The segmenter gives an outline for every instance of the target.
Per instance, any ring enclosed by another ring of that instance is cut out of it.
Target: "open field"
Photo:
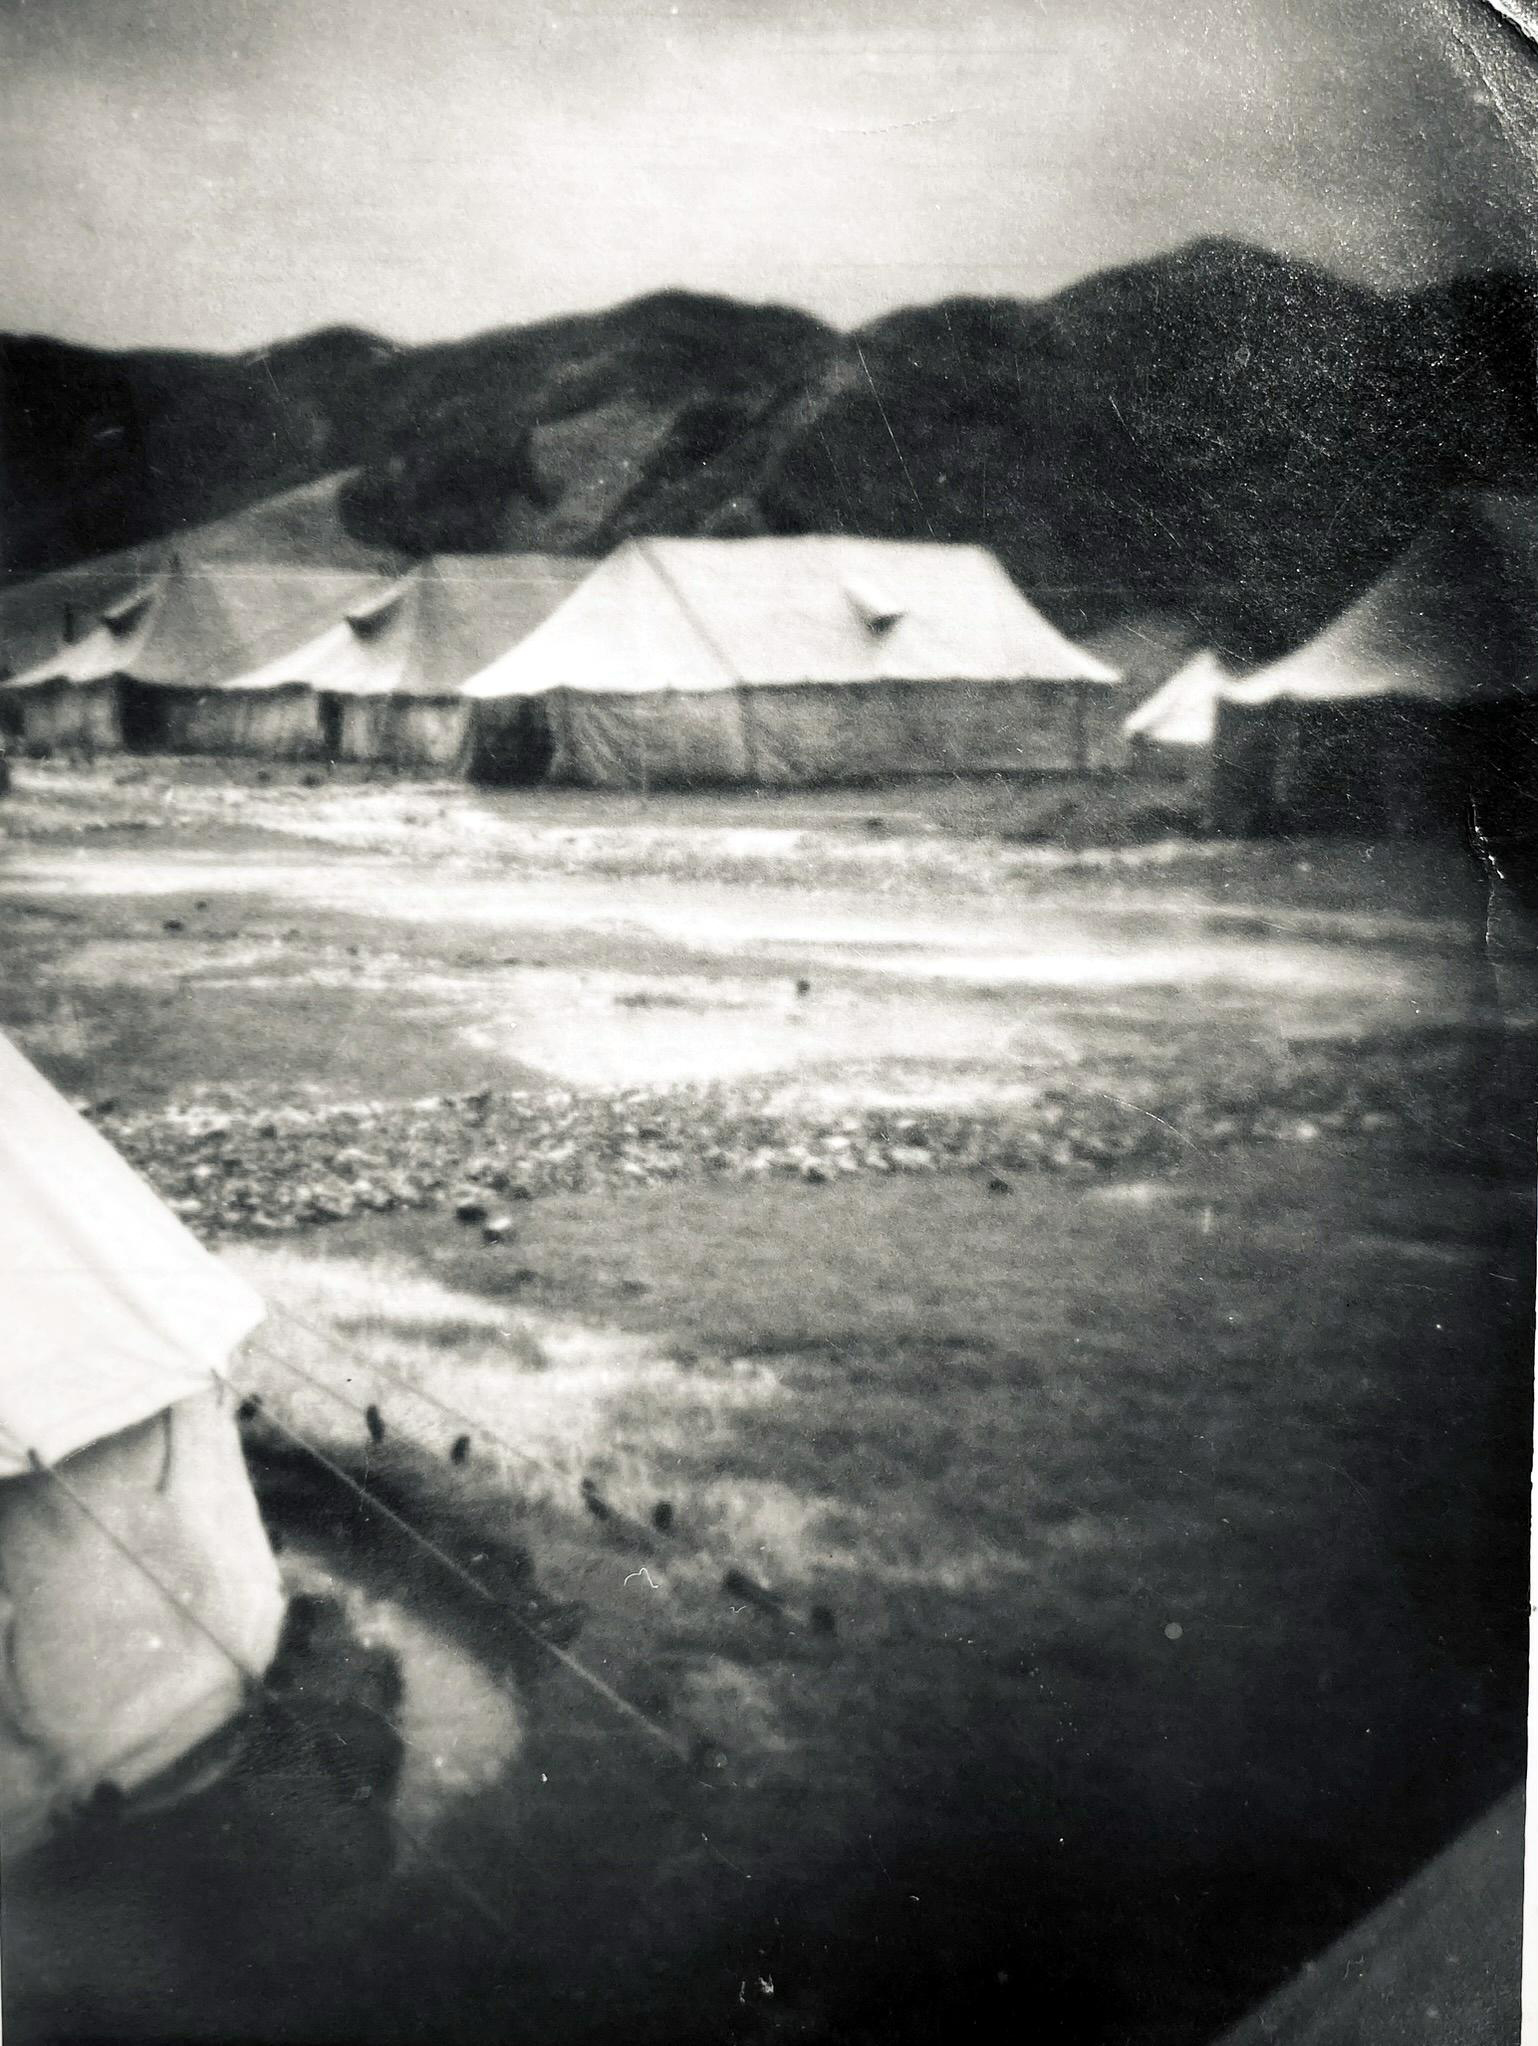
[[[130,2037],[177,1983],[182,2025],[210,2037],[924,2040],[964,2006],[1000,2034],[1169,2046],[1208,2039],[1500,1796],[1523,1766],[1534,989],[1516,926],[1491,915],[1478,867],[1447,848],[1125,846],[1100,853],[1018,842],[1020,791],[862,792],[852,800],[621,806],[432,790],[26,769],[6,816],[0,1020],[263,1288],[276,1312],[241,1373],[273,1413],[358,1469],[372,1457],[456,1557],[525,1547],[545,1598],[584,1609],[574,1651],[692,1756],[680,1765],[560,1668],[520,1672],[515,1709],[475,1671],[494,1656],[427,1564],[409,1615],[376,1619],[410,1655],[402,1815],[508,1932],[494,1938],[434,1862],[330,1918],[293,1858],[251,1884],[241,1908],[278,1928],[243,1973],[183,1897],[205,1965],[189,2007],[185,1960],[102,1876],[89,1909],[138,1926],[132,1967],[109,1937],[93,1979],[39,1978],[25,2037]],[[12,1942],[72,1909],[42,1888],[12,1911]],[[466,1194],[510,1228],[494,1243],[452,1215]],[[775,1605],[721,1585],[728,1567],[773,1590]]]

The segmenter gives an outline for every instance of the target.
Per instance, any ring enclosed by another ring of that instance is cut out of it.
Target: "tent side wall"
[[[1207,793],[1207,826],[1214,835],[1227,838],[1248,838],[1271,835],[1280,828],[1276,817],[1275,790],[1278,714],[1281,705],[1267,703],[1251,705],[1220,699],[1217,710]]]
[[[314,692],[303,682],[255,690],[145,687],[145,695],[158,708],[161,743],[169,752],[214,755],[245,755],[281,759],[310,759],[323,752],[319,707]]]
[[[1383,837],[1412,835],[1458,826],[1472,803],[1489,815],[1515,819],[1509,829],[1523,839],[1535,828],[1530,805],[1512,801],[1522,773],[1538,756],[1538,703],[1515,698],[1491,705],[1438,705],[1407,698],[1384,697],[1306,702],[1278,699],[1254,705],[1221,703],[1208,798],[1208,825],[1221,836],[1248,837],[1287,834]]]
[[[1096,727],[1105,714],[1099,700],[1115,693],[1106,685],[1070,682],[958,680],[766,687],[744,692],[752,758],[752,779],[765,785],[802,786],[948,774],[1083,772],[1097,765]]]
[[[468,699],[454,695],[436,696],[383,693],[375,695],[335,695],[322,698],[321,725],[328,737],[327,753],[340,760],[447,772],[462,771],[469,766],[477,711]]]
[[[562,689],[534,698],[490,698],[477,703],[472,749],[478,778],[519,783],[540,779],[535,760],[548,756],[548,780],[595,788],[759,786],[794,788],[952,773],[1069,773],[1094,766],[1096,721],[1105,715],[1099,699],[1115,694],[1107,685],[1072,682],[885,681],[868,683],[798,684],[632,693]]]
[[[59,1483],[42,1471],[0,1481],[0,1553],[5,1559],[0,1611],[10,1651],[0,1664],[0,1821],[7,1853],[21,1851],[104,1781],[128,1793],[147,1784],[222,1728],[243,1707],[248,1679],[262,1676],[277,1647],[284,1611],[283,1589],[249,1483],[227,1391],[214,1387],[62,1460]],[[152,1575],[186,1602],[183,1613],[152,1580]]]
[[[741,785],[750,779],[749,756],[737,690],[657,691],[632,694],[558,690],[548,694],[551,750],[549,781],[595,788],[691,788]]]
[[[25,747],[44,749],[79,747],[108,751],[119,749],[123,743],[118,686],[114,677],[87,682],[53,681],[14,690],[0,690],[0,734],[15,740]]]

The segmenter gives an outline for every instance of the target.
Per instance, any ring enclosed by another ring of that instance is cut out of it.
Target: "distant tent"
[[[23,740],[53,745],[78,741],[133,750],[304,758],[320,754],[323,736],[313,695],[299,684],[248,679],[262,660],[309,636],[355,601],[374,580],[354,570],[271,564],[185,562],[178,558],[151,583],[116,600],[83,637],[0,685],[0,720]]]
[[[1108,697],[1098,736],[1096,766],[1115,769],[1149,764],[1129,737],[1130,718],[1200,650],[1200,628],[1181,613],[1154,611],[1129,614],[1083,639],[1084,650],[1115,673],[1118,686]]]
[[[102,1784],[129,1793],[198,1763],[203,1747],[237,1713],[276,1650],[285,1606],[279,1576],[247,1477],[223,1372],[232,1353],[263,1317],[261,1300],[204,1250],[118,1154],[2,1037],[0,1041],[0,1592],[0,1839],[7,1854],[27,1848]]]
[[[79,746],[95,749],[114,749],[122,743],[118,668],[126,646],[143,626],[160,596],[158,581],[142,582],[122,592],[81,636],[67,635],[53,656],[0,682],[0,734],[46,750]]]
[[[595,787],[751,785],[800,786],[925,774],[1073,770],[1090,764],[1091,728],[1112,669],[1072,645],[1031,607],[990,554],[978,547],[820,536],[730,540],[631,540],[611,555],[543,625],[465,685],[477,705],[477,769],[490,778],[530,779],[547,758],[549,779]]]
[[[314,694],[325,751],[330,757],[451,771],[469,766],[474,708],[461,689],[467,679],[517,644],[547,618],[593,570],[590,562],[565,556],[438,556],[381,590],[368,592],[319,635],[237,680],[237,686],[257,690],[301,683]]]
[[[399,576],[410,560],[397,549],[355,539],[344,526],[340,499],[355,472],[343,471],[283,492],[204,524],[51,573],[0,580],[0,662],[19,673],[55,658],[63,646],[88,634],[95,622],[121,598],[179,563],[324,571],[346,582]]]
[[[1131,764],[1146,771],[1189,779],[1202,773],[1215,736],[1220,698],[1237,683],[1236,671],[1209,648],[1196,653],[1126,719],[1123,727]]]
[[[1381,834],[1410,833],[1458,821],[1476,795],[1502,808],[1534,785],[1538,750],[1538,583],[1517,542],[1532,529],[1531,506],[1488,499],[1458,503],[1332,625],[1305,646],[1221,692],[1210,797],[1213,827],[1229,835],[1304,831]]]
[[[166,549],[155,544],[120,551],[62,571],[19,579],[6,578],[0,585],[0,659],[14,673],[33,668],[88,632],[104,610],[157,575],[165,565]]]

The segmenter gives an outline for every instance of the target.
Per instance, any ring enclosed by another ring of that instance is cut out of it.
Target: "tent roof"
[[[455,695],[466,680],[527,636],[593,571],[589,560],[545,555],[438,556],[381,590],[366,592],[320,634],[238,679],[235,686],[254,687],[297,681],[340,694]]]
[[[206,1389],[265,1311],[258,1296],[210,1255],[98,1131],[77,1114],[9,1041],[0,1036],[0,1297],[0,1478],[27,1470],[30,1451],[49,1464],[157,1413],[173,1402]]]
[[[340,494],[355,472],[345,470],[280,493],[222,518],[65,569],[8,583],[0,591],[0,660],[19,670],[33,670],[62,651],[67,617],[86,629],[126,592],[179,563],[318,571],[359,580],[398,577],[411,559],[396,549],[357,540],[345,531],[339,509]]]
[[[353,570],[299,567],[289,564],[192,563],[177,561],[132,601],[116,604],[86,635],[12,677],[6,687],[27,687],[54,680],[86,682],[120,675],[144,682],[195,688],[228,687],[290,645],[307,640],[376,585],[376,579]]]
[[[1538,682],[1533,656],[1538,642],[1538,584],[1529,550],[1525,574],[1520,541],[1533,533],[1532,501],[1472,499],[1451,505],[1372,586],[1315,639],[1223,692],[1228,701],[1253,705],[1284,699],[1302,702],[1400,698],[1440,704],[1472,703],[1531,692]]]
[[[631,540],[605,561],[572,597],[525,641],[471,680],[466,691],[475,697],[532,694],[563,687],[621,693],[803,683],[1015,679],[1115,681],[1113,670],[1067,640],[1032,608],[988,551],[974,546],[809,535],[728,540]]]
[[[1210,744],[1215,734],[1218,700],[1235,685],[1235,672],[1213,651],[1205,648],[1192,656],[1159,688],[1125,719],[1122,730],[1128,738],[1141,738],[1158,744],[1197,747]]]
[[[70,629],[79,637],[100,617],[102,611],[145,583],[160,567],[163,550],[147,546],[115,553],[69,569],[13,582],[8,580],[0,591],[0,661],[15,671],[28,670],[63,650]]]

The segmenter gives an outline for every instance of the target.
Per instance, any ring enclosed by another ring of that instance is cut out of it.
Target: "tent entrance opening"
[[[320,696],[318,704],[318,719],[320,744],[323,754],[334,763],[341,756],[343,741],[344,707],[341,698],[335,694],[327,693]]]
[[[165,703],[158,689],[126,678],[121,685],[120,714],[123,746],[127,751],[150,752],[166,749],[168,723]]]
[[[530,787],[545,781],[554,755],[554,740],[547,705],[527,699],[501,702],[484,708],[493,714],[480,716],[471,775],[480,784],[502,787]]]

